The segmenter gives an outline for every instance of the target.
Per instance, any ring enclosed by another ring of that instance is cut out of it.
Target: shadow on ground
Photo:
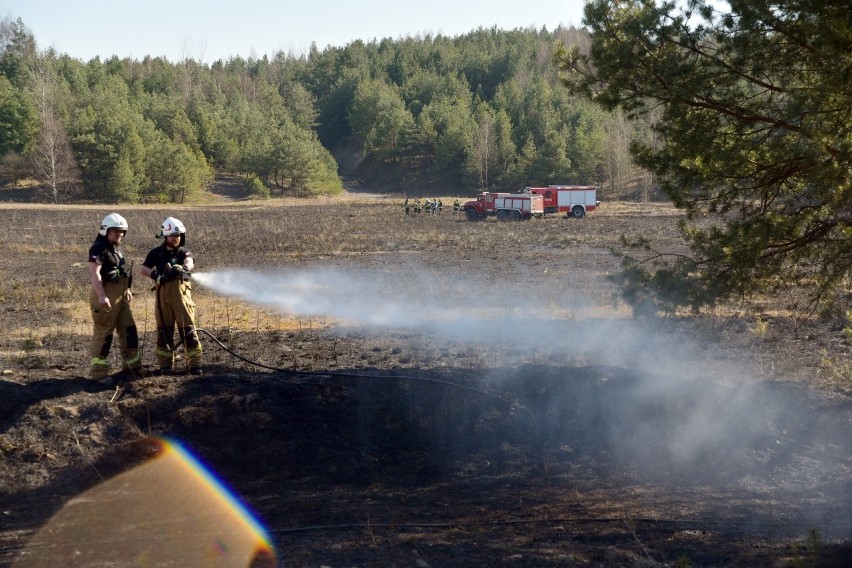
[[[254,510],[269,530],[281,561],[288,565],[365,565],[382,564],[451,566],[474,565],[561,566],[593,562],[637,566],[687,559],[690,566],[744,566],[817,554],[822,566],[839,566],[852,531],[850,403],[779,383],[737,388],[644,375],[621,368],[524,366],[462,370],[363,369],[324,373],[249,372],[214,366],[204,378],[152,377],[129,383],[122,391],[93,389],[83,380],[36,379],[26,384],[0,383],[2,470],[0,563],[11,561],[27,540],[65,501],[99,482],[150,458],[157,450],[152,435],[177,439],[222,479]]]

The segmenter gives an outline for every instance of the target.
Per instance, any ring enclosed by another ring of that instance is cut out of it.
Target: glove
[[[169,280],[173,280],[178,279],[185,282],[189,280],[191,276],[191,273],[185,269],[185,267],[181,265],[175,265],[170,268],[167,272],[169,276]]]
[[[151,278],[155,281],[156,285],[161,285],[171,281],[175,279],[178,275],[179,267],[167,265],[167,267],[161,275],[155,268],[151,273]]]

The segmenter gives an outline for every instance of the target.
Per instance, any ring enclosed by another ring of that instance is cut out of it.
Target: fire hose
[[[206,329],[196,328],[195,332],[205,334],[224,350],[242,361],[251,365],[277,372],[297,375],[312,378],[327,377],[347,379],[381,379],[415,381],[433,383],[469,391],[496,399],[506,404],[513,410],[521,410],[532,417],[532,413],[525,407],[497,393],[451,381],[439,379],[406,375],[384,375],[349,373],[300,371],[267,365],[250,359],[241,355],[228,347]],[[182,338],[174,348],[175,351],[186,338]]]
[[[531,412],[525,407],[497,393],[471,386],[440,379],[402,375],[382,375],[332,372],[316,372],[292,370],[268,365],[250,359],[239,354],[227,346],[210,332],[201,328],[195,328],[193,332],[205,334],[224,350],[244,362],[254,366],[277,372],[306,377],[329,377],[345,379],[383,379],[428,382],[465,390],[496,399],[506,404],[513,410],[520,410],[534,418]],[[156,291],[156,307],[162,319],[162,308],[160,304],[160,289],[159,282],[153,287]],[[184,344],[189,333],[184,337],[179,337],[178,342],[172,347],[165,347],[173,352]],[[186,273],[184,277],[190,277],[191,273]]]
[[[519,410],[534,418],[530,410],[520,404],[494,392],[463,384],[445,380],[425,377],[419,377],[408,375],[385,375],[350,373],[301,371],[272,366],[247,358],[227,346],[210,332],[202,328],[194,328],[195,333],[203,333],[225,351],[243,362],[254,366],[272,371],[312,378],[327,377],[345,379],[374,379],[397,380],[424,382],[447,386],[472,392],[498,400],[509,406],[510,410]],[[179,337],[178,341],[172,348],[166,347],[171,351],[177,351],[186,342],[186,337]]]

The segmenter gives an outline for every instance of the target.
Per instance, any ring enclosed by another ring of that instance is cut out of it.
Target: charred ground
[[[190,229],[190,245],[204,270],[240,267],[267,270],[324,265],[362,270],[406,270],[414,294],[452,295],[455,274],[462,273],[488,290],[495,282],[509,290],[569,290],[579,301],[573,310],[560,305],[547,324],[558,334],[569,325],[596,339],[592,346],[530,345],[520,340],[454,339],[421,330],[368,330],[328,317],[287,318],[197,289],[201,325],[233,352],[274,369],[247,364],[205,335],[205,378],[138,378],[120,392],[96,388],[84,378],[88,335],[84,255],[104,208],[4,208],[1,276],[4,380],[0,381],[0,564],[7,565],[54,512],[78,493],[151,457],[158,450],[151,437],[167,436],[181,441],[223,478],[270,529],[281,565],[294,566],[582,566],[738,566],[847,565],[852,531],[849,354],[840,322],[793,322],[772,309],[772,300],[744,311],[636,323],[603,277],[619,268],[607,251],[622,234],[653,234],[661,246],[678,247],[672,209],[619,204],[580,221],[551,218],[518,224],[468,223],[445,212],[441,217],[404,218],[400,203],[378,201],[271,207],[239,206],[121,210],[132,226],[124,251],[138,262],[156,241],[148,237],[165,214],[178,214]],[[153,326],[150,293],[138,283],[135,314],[152,364]],[[643,345],[624,346],[612,329],[643,329]],[[534,251],[507,260],[506,250]]]

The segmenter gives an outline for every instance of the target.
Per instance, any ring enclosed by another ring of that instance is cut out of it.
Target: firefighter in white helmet
[[[113,212],[103,219],[97,236],[88,253],[88,270],[91,287],[90,304],[94,330],[91,345],[90,377],[107,386],[115,381],[110,375],[109,355],[115,330],[118,336],[123,370],[135,376],[141,374],[142,368],[138,345],[138,334],[131,308],[132,293],[130,289],[133,278],[119,247],[128,229],[128,224],[124,217]]]
[[[194,261],[191,251],[184,246],[186,242],[186,230],[182,222],[177,218],[169,217],[162,223],[158,236],[164,239],[163,244],[151,250],[146,257],[140,270],[141,275],[150,277],[155,282],[156,302],[156,317],[158,332],[157,345],[155,351],[161,373],[168,374],[174,372],[176,351],[181,347],[186,356],[188,373],[198,376],[203,374],[201,362],[202,348],[196,332],[196,311],[191,292],[192,286],[191,273],[194,267]],[[176,346],[174,342],[174,333],[176,327],[181,342]]]

